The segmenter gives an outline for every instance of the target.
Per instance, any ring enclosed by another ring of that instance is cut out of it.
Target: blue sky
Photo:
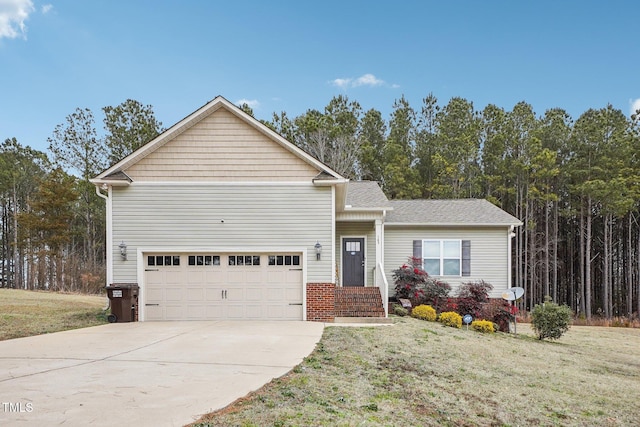
[[[640,44],[639,31],[640,1],[602,1],[490,1],[348,1],[218,1],[108,0],[74,1],[0,0],[0,140],[15,136],[20,143],[46,152],[53,129],[78,107],[92,109],[101,132],[103,107],[131,98],[153,106],[157,118],[168,128],[219,94],[233,102],[248,101],[258,118],[270,120],[273,112],[285,111],[292,118],[310,109],[323,109],[333,96],[341,94],[360,103],[365,110],[375,108],[388,118],[395,100],[404,95],[417,111],[423,98],[432,92],[443,105],[456,95],[468,99],[479,110],[492,103],[509,110],[519,101],[529,102],[539,116],[549,108],[562,107],[576,119],[589,108],[603,108],[609,103],[629,115],[633,107],[640,108]]]

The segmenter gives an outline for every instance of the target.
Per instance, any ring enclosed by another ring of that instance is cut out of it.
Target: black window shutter
[[[470,240],[462,240],[462,276],[471,276],[471,244]]]
[[[422,240],[414,240],[413,243],[413,257],[422,259]]]

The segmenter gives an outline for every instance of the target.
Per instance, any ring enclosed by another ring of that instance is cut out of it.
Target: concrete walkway
[[[120,426],[182,426],[198,419],[200,415],[221,408],[289,371],[313,351],[323,332],[324,323],[308,322],[199,321],[195,322],[147,322],[111,324],[96,327],[0,342],[0,426]]]

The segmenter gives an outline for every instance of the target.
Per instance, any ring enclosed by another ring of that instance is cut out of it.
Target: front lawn
[[[625,426],[637,424],[640,389],[640,330],[623,328],[573,327],[557,342],[538,341],[527,324],[518,324],[518,334],[483,334],[470,330],[444,327],[440,324],[408,318],[397,318],[394,326],[357,328],[345,327],[328,327],[315,351],[288,375],[272,382],[256,392],[222,410],[205,416],[193,426],[460,426],[586,426]]]
[[[0,288],[0,340],[29,336],[99,325],[107,322],[105,313],[103,309],[107,304],[105,296],[75,294],[66,294],[50,292],[30,291]]]

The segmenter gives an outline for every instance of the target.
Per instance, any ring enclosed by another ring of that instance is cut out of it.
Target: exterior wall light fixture
[[[318,241],[314,246],[316,254],[316,259],[317,261],[321,260],[322,246]]]
[[[120,254],[122,258],[122,260],[127,260],[127,245],[126,245],[123,240],[119,246],[118,246],[120,250]]]

